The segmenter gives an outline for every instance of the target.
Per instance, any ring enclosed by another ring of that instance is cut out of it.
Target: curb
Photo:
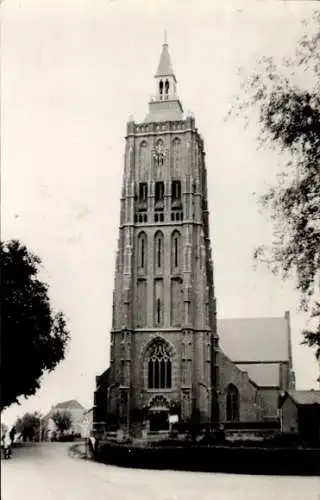
[[[68,455],[72,458],[84,459],[88,459],[88,457],[86,453],[80,450],[80,446],[84,446],[79,444],[73,444],[68,450]]]

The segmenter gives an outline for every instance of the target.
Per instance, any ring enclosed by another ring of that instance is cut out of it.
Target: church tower
[[[169,413],[178,413],[182,420],[188,420],[195,411],[202,421],[219,422],[217,398],[218,376],[216,316],[211,248],[209,234],[209,218],[204,145],[192,115],[184,118],[182,105],[177,95],[177,83],[167,45],[165,40],[155,78],[155,95],[149,104],[149,112],[142,123],[129,122],[127,126],[118,247],[116,261],[111,339],[111,363],[109,373],[107,407],[109,413],[116,413],[122,423],[130,428],[135,414],[144,411],[154,428],[166,428]]]

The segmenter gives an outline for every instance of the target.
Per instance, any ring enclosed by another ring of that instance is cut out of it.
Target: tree
[[[21,434],[24,441],[33,441],[35,438],[39,440],[40,433],[40,429],[41,415],[37,412],[32,413],[25,413],[22,417],[17,419],[15,426],[16,432]]]
[[[59,432],[62,433],[70,429],[70,428],[72,424],[72,420],[71,413],[68,411],[56,411],[51,417]]]
[[[257,248],[254,256],[257,261],[265,261],[274,273],[281,273],[283,277],[294,276],[301,300],[300,305],[313,319],[313,324],[309,330],[303,332],[305,343],[316,348],[316,356],[320,359],[320,305],[316,299],[320,267],[320,101],[319,88],[320,66],[320,12],[316,12],[311,22],[314,29],[312,36],[306,34],[299,42],[294,56],[277,63],[271,58],[263,58],[259,63],[257,71],[244,81],[243,94],[238,96],[238,101],[234,109],[239,114],[254,106],[258,113],[260,125],[260,145],[276,148],[289,155],[289,159],[272,188],[261,197],[260,204],[269,210],[274,227],[274,239],[270,248],[262,247]],[[311,26],[306,21],[304,26]]]
[[[18,401],[19,396],[27,397],[34,394],[40,386],[41,377],[46,371],[51,372],[64,357],[66,348],[69,338],[64,315],[60,312],[54,314],[51,308],[48,293],[48,286],[39,280],[39,275],[41,262],[39,258],[27,250],[27,248],[18,241],[11,241],[7,243],[0,243],[0,260],[2,285],[2,348],[1,378],[2,385],[1,410]]]

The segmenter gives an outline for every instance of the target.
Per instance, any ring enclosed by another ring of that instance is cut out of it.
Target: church
[[[201,423],[238,425],[277,420],[278,397],[281,392],[295,387],[292,359],[290,317],[288,311],[280,318],[218,319],[214,281],[214,271],[209,226],[209,213],[204,141],[198,130],[193,116],[184,116],[182,104],[178,96],[177,83],[168,48],[165,41],[155,76],[155,94],[149,105],[149,111],[144,121],[137,123],[132,120],[127,123],[123,179],[120,206],[120,220],[115,271],[112,323],[110,346],[110,366],[96,380],[94,399],[94,423],[105,423],[113,416],[118,425],[130,430],[137,416],[142,415],[154,431],[168,428],[169,415],[174,415],[182,422],[189,422],[196,414]]]

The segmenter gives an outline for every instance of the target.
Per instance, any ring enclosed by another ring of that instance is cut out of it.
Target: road
[[[207,500],[211,499],[226,500],[281,500],[285,499],[296,500],[320,500],[320,479],[313,477],[287,477],[235,475],[204,473],[191,473],[185,472],[124,469],[70,457],[67,452],[71,444],[59,443],[42,443],[26,445],[15,449],[13,459],[1,462],[1,500],[130,500]]]

